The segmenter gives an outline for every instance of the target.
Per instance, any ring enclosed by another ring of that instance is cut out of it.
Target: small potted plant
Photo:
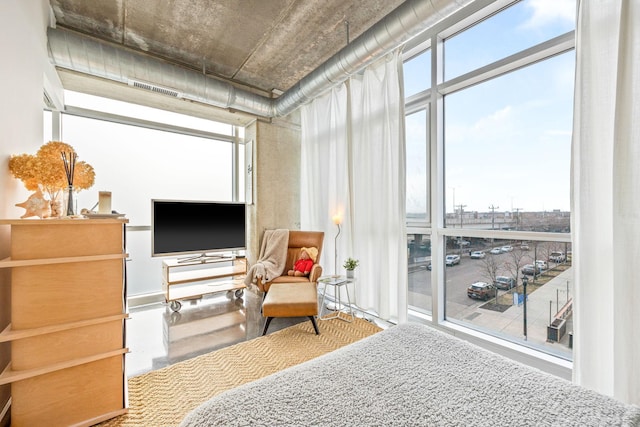
[[[343,267],[346,269],[347,274],[347,278],[353,278],[354,276],[354,269],[358,266],[359,262],[359,261],[350,257],[345,260]]]

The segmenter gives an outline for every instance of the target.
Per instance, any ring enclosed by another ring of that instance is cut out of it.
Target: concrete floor
[[[210,294],[198,300],[183,301],[181,310],[175,313],[164,302],[129,308],[130,318],[127,322],[126,341],[130,352],[126,356],[126,375],[130,377],[154,370],[228,346],[252,339],[262,335],[264,319],[259,311],[262,297],[251,291],[245,291],[241,299],[224,293]],[[270,324],[268,334],[300,322],[309,321],[308,318],[275,318]]]

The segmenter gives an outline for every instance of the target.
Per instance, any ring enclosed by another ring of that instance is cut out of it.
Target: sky
[[[529,211],[570,210],[570,153],[572,126],[574,63],[574,50],[549,59],[446,96],[444,101],[445,169],[446,212],[452,212],[454,205],[464,205],[464,211],[488,212],[490,206],[499,206],[498,211],[524,210]],[[445,41],[445,81],[471,71],[575,29],[575,0],[526,0]],[[426,130],[424,125],[425,115],[418,113],[407,119],[407,212],[425,212],[426,170],[424,162]],[[404,69],[405,95],[409,96],[425,89],[430,77],[430,52],[411,61]]]

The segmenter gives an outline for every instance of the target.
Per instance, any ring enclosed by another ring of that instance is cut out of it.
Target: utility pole
[[[463,223],[463,208],[467,206],[467,205],[458,204],[457,207],[459,209],[460,213],[460,226],[462,229]]]
[[[452,187],[453,193],[453,213],[455,219],[456,210],[455,197],[455,187]]]
[[[519,230],[520,226],[520,211],[522,211],[522,208],[514,208],[513,211],[515,212],[516,216],[516,230]]]
[[[458,207],[460,211],[460,226],[461,230],[463,226],[463,208],[467,206],[465,205],[459,204]],[[462,236],[460,236],[458,237],[459,247],[460,256],[462,259]]]
[[[498,207],[500,206],[494,206],[493,204],[488,208],[491,210],[492,214],[492,230],[495,229],[495,210],[500,208]]]

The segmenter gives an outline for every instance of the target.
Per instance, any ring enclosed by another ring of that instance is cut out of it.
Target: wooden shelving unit
[[[0,375],[0,384],[11,384],[11,425],[89,426],[127,412],[127,400],[125,366],[125,321],[127,317],[126,296],[124,219],[64,219],[28,220],[0,220],[0,225],[11,225],[11,257],[0,261],[0,268],[11,268],[11,324],[0,333],[0,342],[11,342],[11,363]]]
[[[180,311],[181,305],[179,300],[200,298],[204,295],[219,292],[233,292],[237,298],[242,296],[245,288],[244,279],[246,272],[246,258],[229,257],[216,259],[198,260],[191,262],[181,262],[177,259],[164,260],[162,265],[163,291],[165,295],[165,301],[169,303],[172,311]]]

